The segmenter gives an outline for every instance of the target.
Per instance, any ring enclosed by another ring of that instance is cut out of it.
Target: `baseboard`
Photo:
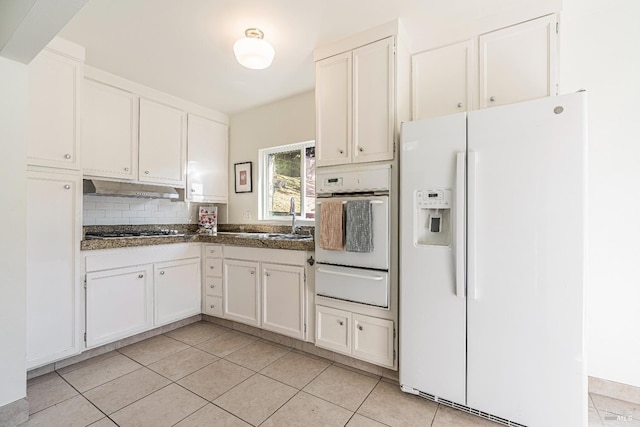
[[[28,420],[29,416],[29,405],[26,397],[0,407],[0,427],[13,427]]]
[[[636,387],[631,385],[616,382],[595,377],[589,377],[589,393],[597,394],[640,405],[640,387]]]
[[[54,371],[65,367],[100,355],[126,346],[173,330],[202,320],[202,315],[200,314],[165,325],[101,346],[85,350],[78,355],[74,356],[37,368],[31,370],[27,372],[27,379],[31,379]]]

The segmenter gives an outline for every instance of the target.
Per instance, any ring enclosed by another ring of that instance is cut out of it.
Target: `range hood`
[[[117,182],[97,180],[91,180],[85,179],[83,182],[83,193],[92,195],[142,198],[153,199],[178,199],[179,195],[175,188],[170,187],[135,183]]]

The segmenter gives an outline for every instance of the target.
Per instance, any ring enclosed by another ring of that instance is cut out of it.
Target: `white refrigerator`
[[[587,379],[584,353],[584,301],[586,174],[586,92],[410,122],[403,124],[400,157],[400,258],[399,359],[400,383],[403,390],[475,413],[530,427],[587,426]]]

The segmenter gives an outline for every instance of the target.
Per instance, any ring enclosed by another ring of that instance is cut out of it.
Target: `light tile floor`
[[[30,380],[27,392],[31,414],[29,421],[21,426],[79,426],[105,427],[114,426],[172,426],[185,427],[208,426],[343,426],[356,427],[397,426],[464,427],[490,427],[496,424],[402,392],[397,383],[245,334],[205,322],[199,322]],[[589,426],[613,426],[640,427],[640,406],[593,394],[589,398]]]

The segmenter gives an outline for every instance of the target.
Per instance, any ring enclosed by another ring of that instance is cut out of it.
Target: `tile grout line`
[[[57,373],[62,379],[64,381],[71,387],[84,399],[92,406],[102,414],[105,416],[103,417],[110,420],[115,423],[118,427],[118,424],[114,421],[103,411],[99,408],[81,392],[64,378],[62,375],[58,374],[57,371],[53,371]],[[89,425],[99,421],[104,418],[100,418]]]

